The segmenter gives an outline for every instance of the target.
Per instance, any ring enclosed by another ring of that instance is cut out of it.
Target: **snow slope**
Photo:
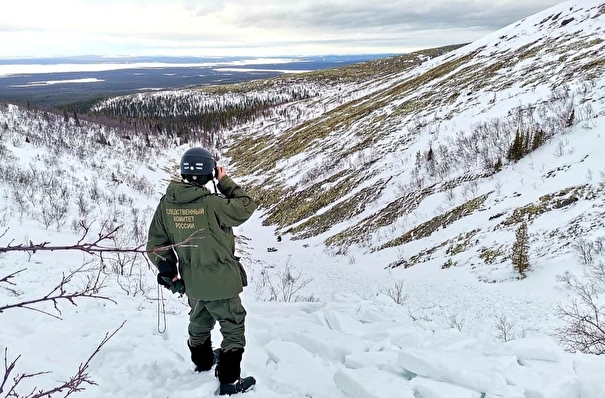
[[[258,386],[249,396],[270,397],[433,397],[439,398],[476,397],[602,397],[605,392],[602,376],[605,366],[604,358],[566,353],[548,336],[537,334],[503,343],[474,337],[429,321],[415,320],[408,314],[408,306],[397,305],[389,296],[377,295],[365,299],[353,294],[336,294],[326,302],[292,303],[254,302],[247,293],[244,300],[249,313],[247,326],[248,348],[245,355],[244,372],[257,378]],[[100,385],[89,387],[78,395],[86,397],[211,397],[218,385],[212,374],[197,374],[189,361],[185,344],[187,311],[185,300],[174,297],[167,297],[167,331],[161,335],[156,328],[154,288],[149,287],[145,295],[127,298],[116,286],[108,286],[103,292],[117,300],[118,304],[81,300],[76,307],[61,305],[63,320],[18,310],[2,313],[2,346],[8,348],[9,360],[20,354],[17,371],[53,370],[52,374],[28,382],[21,387],[36,385],[41,388],[57,384],[73,374],[80,361],[88,356],[107,332],[114,330],[126,319],[126,324],[93,360],[89,374]],[[47,290],[47,282],[56,278],[59,270],[65,269],[66,256],[57,254],[28,266],[28,272],[16,280],[18,287],[27,287],[21,298],[33,297]],[[3,260],[3,271],[23,267],[25,256],[14,255],[12,261]],[[215,329],[212,340],[220,342],[220,334]],[[146,280],[151,283],[154,277],[148,273]]]

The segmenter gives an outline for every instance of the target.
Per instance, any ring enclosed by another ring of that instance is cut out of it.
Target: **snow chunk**
[[[370,368],[362,369],[339,369],[334,376],[334,381],[339,389],[343,391],[348,398],[385,398],[389,397],[406,398],[414,398],[414,393],[405,379],[390,373]]]
[[[281,339],[293,342],[300,345],[313,354],[343,362],[346,356],[355,352],[364,352],[369,350],[371,342],[345,333],[328,329],[313,325],[308,325],[304,330],[296,331],[286,331]]]
[[[389,351],[365,352],[351,354],[345,357],[345,363],[349,368],[358,369],[365,367],[374,367],[381,369],[388,364],[395,363],[398,357],[398,351],[394,351]]]
[[[340,312],[328,309],[322,311],[325,319],[328,325],[331,329],[343,332],[351,335],[360,337],[364,335],[361,322],[355,320],[351,317],[347,315]]]
[[[561,362],[566,355],[563,349],[551,338],[547,336],[536,336],[527,338],[512,340],[507,342],[502,345],[502,348],[520,359],[530,359],[555,362]]]
[[[317,392],[325,391],[333,385],[332,376],[333,372],[326,372],[325,366],[318,366],[322,363],[300,345],[291,342],[271,341],[266,347],[269,358],[274,361],[277,365],[271,379],[292,388]],[[312,385],[309,385],[309,380],[313,380]],[[305,374],[305,378],[300,376]]]
[[[442,350],[420,349],[409,348],[399,354],[398,363],[407,370],[418,375],[463,386],[481,393],[491,393],[508,397],[525,397],[519,388],[509,386],[503,372],[506,367],[516,363],[516,358],[496,357],[488,358],[478,353],[466,350],[451,352]]]
[[[417,377],[410,381],[410,385],[420,397],[425,398],[481,398],[481,394],[477,392],[458,386],[449,383],[441,382],[422,377]]]

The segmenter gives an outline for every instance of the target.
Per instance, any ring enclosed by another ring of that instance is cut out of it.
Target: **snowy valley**
[[[96,385],[85,384],[81,397],[212,397],[219,384],[212,374],[195,374],[186,347],[188,306],[186,299],[157,289],[155,274],[139,252],[109,253],[94,257],[81,250],[45,250],[45,246],[65,246],[97,241],[102,248],[138,248],[145,243],[150,218],[185,149],[195,145],[210,146],[237,181],[248,189],[261,207],[238,231],[238,249],[251,281],[242,296],[248,315],[243,371],[259,380],[250,397],[455,398],[605,398],[605,324],[594,324],[595,342],[581,338],[579,319],[604,313],[605,270],[605,3],[593,0],[572,0],[534,15],[473,43],[325,71],[214,88],[165,91],[113,98],[96,105],[90,118],[0,103],[0,348],[5,355],[4,380],[0,376],[0,397],[34,397],[69,380],[108,334],[115,332],[84,369]],[[527,227],[529,269],[514,269],[511,256],[521,226]],[[212,135],[190,126],[204,113],[227,109],[231,119],[216,119]],[[163,130],[169,120],[186,115],[187,136]],[[123,118],[126,123],[94,123],[94,118]],[[83,293],[80,297],[51,299],[62,291]],[[28,303],[46,295],[46,303]],[[212,341],[221,342],[217,328]]]

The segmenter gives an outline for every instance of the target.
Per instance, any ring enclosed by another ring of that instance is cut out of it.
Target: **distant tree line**
[[[303,86],[291,88],[284,87],[277,90],[254,91],[243,93],[208,93],[200,91],[140,94],[110,99],[94,107],[88,112],[89,120],[102,123],[102,119],[109,119],[126,124],[136,133],[165,134],[186,138],[191,137],[215,144],[220,131],[264,117],[268,117],[273,108],[279,105],[308,98],[314,96]]]

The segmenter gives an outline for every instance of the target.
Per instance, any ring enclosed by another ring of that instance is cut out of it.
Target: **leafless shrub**
[[[60,231],[64,226],[67,220],[69,212],[69,195],[64,195],[59,198],[56,198],[51,205],[51,216],[57,230]]]
[[[448,204],[452,205],[455,203],[456,199],[456,194],[453,187],[449,187],[451,188],[446,189],[445,194],[446,192],[446,199]]]
[[[581,263],[585,265],[589,265],[593,264],[595,256],[602,255],[605,251],[605,238],[600,237],[594,241],[590,241],[582,238],[577,239],[572,245],[572,247]]]
[[[78,210],[79,217],[81,217],[86,218],[90,213],[92,209],[88,200],[84,194],[80,193],[78,197],[76,202]]]
[[[130,209],[131,220],[128,235],[132,241],[136,244],[146,243],[147,239],[147,220],[149,219],[151,210],[149,208],[141,212],[141,210],[132,206]]]
[[[3,208],[5,209],[0,210],[0,228],[3,228],[7,226],[8,225],[9,217],[9,212],[8,208]]]
[[[295,270],[291,263],[291,257],[288,257],[284,269],[271,276],[268,268],[264,268],[261,272],[261,278],[256,287],[256,291],[257,297],[271,301],[281,301],[285,302],[300,301],[309,301],[310,296],[304,297],[297,294],[312,282],[313,278],[305,278],[302,272]],[[267,292],[269,297],[264,297]]]
[[[102,257],[97,260],[95,260],[85,263],[85,266],[90,266],[85,273],[86,283],[85,281],[84,289],[93,292],[94,294],[98,294],[100,290],[106,286],[108,278],[103,271]]]
[[[596,127],[595,117],[596,119],[596,113],[593,107],[591,102],[586,102],[583,106],[579,108],[578,116],[579,120],[584,121],[584,127],[590,129]]]
[[[29,211],[29,206],[23,194],[20,190],[16,189],[13,189],[12,192],[11,198],[13,203],[17,204],[17,209],[19,213],[20,218]]]
[[[78,234],[78,235],[82,234],[86,231],[86,227],[90,224],[89,223],[86,219],[78,219],[76,218],[71,220],[70,229],[74,234]]]
[[[478,194],[479,188],[479,184],[477,180],[473,180],[469,182],[465,184],[464,183],[462,194],[465,200],[467,201],[471,199],[476,197]]]
[[[129,296],[136,296],[139,294],[146,294],[150,289],[146,287],[145,280],[148,279],[144,274],[146,270],[142,267],[138,267],[132,271],[131,274],[125,277],[118,274],[116,276],[116,282],[121,289]]]
[[[584,278],[580,279],[568,272],[558,277],[559,282],[563,283],[566,289],[575,295],[567,304],[558,303],[558,314],[564,324],[556,330],[556,335],[568,350],[600,355],[605,353],[605,316],[605,307],[600,299],[601,294],[605,291],[605,264],[601,261],[598,265],[592,264],[585,273]]]
[[[109,228],[105,225],[101,227],[101,232],[99,232],[97,237],[87,241],[90,230],[90,225],[87,225],[79,241],[75,244],[67,245],[50,245],[50,242],[35,243],[31,241],[25,244],[14,245],[12,241],[7,246],[0,246],[0,253],[5,253],[18,251],[23,252],[54,251],[78,251],[89,254],[96,254],[100,255],[114,253],[137,253],[157,256],[162,258],[161,253],[181,246],[185,246],[198,239],[197,235],[200,231],[195,231],[187,238],[181,242],[156,248],[148,252],[142,245],[135,247],[128,247],[124,248],[107,246],[106,243],[114,240],[116,232],[122,227],[118,226],[113,228]]]
[[[564,141],[561,139],[557,141],[557,146],[555,150],[554,155],[557,157],[561,157],[565,155],[566,151],[566,149],[569,143],[567,140]]]
[[[515,325],[515,323],[509,320],[506,315],[501,315],[497,320],[495,325],[497,333],[496,336],[499,339],[506,342],[514,339],[518,337],[513,333],[513,329]]]
[[[401,305],[406,302],[408,298],[408,294],[405,293],[404,288],[404,281],[399,281],[394,283],[394,285],[385,289],[385,294],[393,299],[396,304]]]
[[[331,169],[332,167],[331,162],[325,161],[307,170],[300,178],[300,183],[304,185],[312,182],[316,180],[320,177],[325,174],[326,169]]]
[[[53,209],[52,205],[45,201],[40,207],[37,216],[38,221],[42,224],[45,229],[48,229],[52,224],[54,220]]]
[[[414,168],[411,172],[411,185],[413,189],[418,190],[424,188],[425,184],[425,177],[420,174],[420,172],[418,168]]]
[[[282,301],[289,302],[297,298],[296,294],[307,286],[313,280],[310,278],[303,278],[302,272],[294,270],[290,262],[291,257],[288,257],[284,271],[278,272],[278,293]]]
[[[270,277],[268,269],[266,267],[261,270],[259,278],[255,282],[255,296],[257,300],[262,300],[264,295],[265,291],[270,290],[269,286],[270,284]],[[276,301],[278,297],[269,297],[269,301]]]
[[[501,180],[499,179],[495,182],[494,187],[497,197],[501,195],[501,190],[503,185]]]
[[[101,198],[102,194],[101,190],[98,184],[98,180],[94,177],[88,189],[88,195],[92,201],[98,204]]]
[[[59,316],[52,314],[45,310],[40,309],[35,306],[46,303],[52,303],[56,312],[61,315],[58,305],[59,301],[66,301],[76,306],[75,300],[85,298],[99,299],[111,301],[115,303],[112,299],[97,294],[100,288],[95,285],[86,287],[82,289],[77,289],[73,292],[69,293],[67,288],[76,274],[82,270],[82,266],[66,275],[63,275],[61,281],[45,295],[39,298],[17,302],[0,306],[0,313],[13,309],[26,309],[38,312],[60,319]],[[8,275],[0,279],[0,283],[15,284],[10,280],[26,269],[23,269]]]
[[[124,193],[119,193],[117,196],[117,203],[123,206],[130,206],[132,207],[134,202],[133,198],[129,196]]]
[[[111,334],[107,333],[103,339],[86,361],[80,364],[76,373],[69,380],[62,383],[57,386],[44,390],[36,387],[28,389],[29,392],[23,395],[17,391],[22,381],[51,373],[50,372],[20,373],[14,373],[18,362],[21,357],[20,355],[10,361],[8,355],[8,348],[5,348],[4,359],[4,372],[0,386],[0,394],[5,393],[4,398],[43,398],[50,397],[54,394],[62,394],[66,397],[74,393],[80,392],[85,390],[86,386],[97,385],[90,377],[87,371],[91,361],[100,351],[105,344],[124,326],[125,322],[113,332]],[[12,379],[12,383],[8,381]]]
[[[139,177],[128,180],[127,183],[133,190],[147,196],[150,196],[154,194],[154,187],[152,183],[144,176],[139,176]]]
[[[307,302],[312,303],[319,302],[322,300],[319,298],[314,296],[316,295],[312,294],[308,296],[297,296],[296,299],[297,302]]]
[[[416,321],[433,322],[433,319],[428,316],[429,315],[424,315],[418,316],[413,314],[409,311],[408,310],[408,314],[412,320],[416,322]]]
[[[450,328],[454,328],[461,332],[462,332],[464,326],[466,321],[464,317],[460,316],[457,314],[450,314],[448,317],[448,325]]]

